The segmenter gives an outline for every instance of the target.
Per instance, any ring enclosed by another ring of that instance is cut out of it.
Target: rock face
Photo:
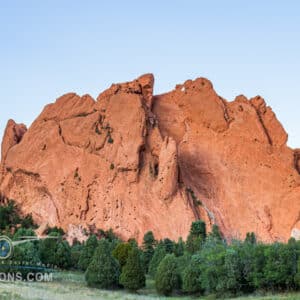
[[[124,239],[135,237],[140,241],[147,230],[152,230],[157,238],[187,236],[191,222],[199,218],[204,219],[208,225],[217,224],[227,238],[243,238],[248,231],[255,231],[259,239],[266,241],[287,240],[291,235],[299,237],[300,228],[300,151],[286,147],[287,135],[270,108],[260,96],[249,100],[240,95],[231,103],[218,96],[209,81],[203,78],[187,81],[169,93],[153,96],[154,75],[146,74],[131,82],[113,85],[107,90],[100,94],[96,101],[88,95],[81,96],[71,93],[58,98],[55,103],[48,105],[27,131],[25,126],[9,121],[3,138],[0,180],[0,192],[3,199],[15,199],[24,213],[31,213],[37,223],[61,226],[75,236],[80,235],[85,228],[112,229]]]

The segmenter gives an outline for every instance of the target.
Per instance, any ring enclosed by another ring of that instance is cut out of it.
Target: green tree
[[[59,241],[59,243],[57,245],[56,251],[54,257],[55,257],[55,261],[57,266],[63,269],[67,269],[71,267],[72,262],[71,257],[71,249],[67,241]]]
[[[6,205],[0,206],[0,230],[4,230],[7,227],[12,227],[12,226],[17,224],[20,223],[21,219],[18,214],[17,208],[14,201],[10,200]]]
[[[34,223],[31,215],[27,215],[24,217],[20,216],[18,208],[13,200],[9,200],[7,204],[0,206],[0,231],[2,231],[13,228],[16,228],[16,225],[21,224],[21,227],[26,228],[36,228],[36,226]]]
[[[34,231],[32,230],[34,229],[30,229],[22,228],[22,227],[18,229],[15,233],[13,237],[13,240],[20,240],[24,237],[35,237],[36,235]]]
[[[78,264],[80,269],[84,271],[87,269],[91,261],[95,251],[98,245],[98,241],[96,235],[91,235],[87,240],[82,249]]]
[[[129,243],[119,243],[112,252],[112,255],[118,260],[121,267],[121,268],[126,264],[130,250],[132,249],[132,245]]]
[[[129,251],[129,253],[128,258],[126,263],[122,270],[122,272],[120,278],[120,283],[127,289],[131,291],[136,291],[141,288],[145,287],[146,277],[145,279],[144,269],[141,262],[140,255],[138,248],[134,247]]]
[[[27,228],[27,229],[31,228],[35,228],[37,227],[33,220],[31,213],[30,215],[26,215],[22,220],[21,218],[20,224],[21,222],[21,227],[23,228]]]
[[[155,249],[154,254],[150,262],[149,267],[149,275],[153,277],[155,277],[156,272],[159,265],[161,261],[166,255],[167,253],[163,244],[158,244],[158,245]]]
[[[245,268],[244,272],[246,280],[248,281],[250,286],[254,289],[253,290],[257,289],[261,289],[265,287],[265,282],[264,271],[266,262],[265,251],[265,250],[268,246],[261,243],[255,244],[245,242],[243,246],[246,248],[245,254],[246,258]]]
[[[0,272],[7,273],[18,273],[22,275],[23,280],[27,280],[27,275],[30,273],[35,273],[41,271],[37,268],[37,264],[40,263],[39,255],[37,247],[37,242],[33,241],[21,244],[15,245],[12,258],[9,260],[5,261],[5,264],[0,264]],[[19,240],[25,236],[35,236],[35,232],[30,229],[22,228],[18,229],[13,238],[13,240]],[[26,266],[23,265],[26,264]]]
[[[186,246],[187,251],[189,251],[192,255],[201,249],[201,245],[203,244],[205,240],[207,235],[206,232],[206,225],[204,221],[200,220],[193,222],[190,229],[190,232],[187,239]]]
[[[176,256],[176,253],[175,255],[176,257],[177,269],[179,277],[179,288],[183,287],[182,286],[183,278],[184,271],[190,263],[191,261],[191,255],[187,252],[180,256]]]
[[[275,290],[294,289],[294,280],[297,270],[297,251],[296,244],[291,243],[287,244],[275,243],[271,245],[265,249],[266,264],[264,270],[264,275],[265,279],[266,287],[271,290]]]
[[[300,255],[299,255],[297,263],[297,271],[295,275],[294,280],[296,288],[297,289],[299,290],[300,288]]]
[[[168,238],[166,238],[162,240],[160,242],[158,242],[164,246],[167,253],[172,254],[174,251],[175,245],[174,241],[173,241]]]
[[[178,242],[174,244],[174,254],[178,257],[184,255],[184,251],[185,245],[181,237],[178,240]]]
[[[200,279],[200,271],[199,264],[197,260],[197,256],[192,256],[190,263],[187,265],[183,272],[182,281],[182,287],[183,291],[188,293],[191,294],[203,292],[202,291]]]
[[[179,287],[179,276],[177,266],[176,258],[174,254],[167,254],[160,263],[157,270],[155,277],[155,284],[157,292],[166,296],[170,295],[173,291]]]
[[[214,293],[219,293],[224,290],[224,286],[226,277],[226,272],[224,264],[225,260],[226,250],[226,246],[223,242],[217,241],[211,238],[207,239],[199,253],[200,278],[201,286],[207,294]]]
[[[216,239],[218,240],[222,240],[222,236],[220,232],[220,230],[218,226],[219,225],[213,224],[211,233],[210,234],[211,237]]]
[[[65,233],[63,229],[59,227],[55,226],[56,227],[49,227],[47,228],[45,233],[48,235],[52,234],[50,233],[55,233],[60,236],[63,236]]]
[[[71,248],[71,267],[75,269],[79,269],[79,261],[81,254],[82,250],[83,252],[83,246],[79,243],[77,242],[73,244]]]
[[[238,242],[226,248],[224,266],[226,275],[223,282],[223,292],[228,292],[232,294],[239,294],[247,286],[247,282],[245,282],[244,277],[244,264],[243,257],[241,249],[242,246]]]
[[[142,247],[143,251],[143,262],[146,269],[148,272],[149,265],[154,253],[154,248],[156,244],[156,240],[155,239],[152,231],[148,231],[145,235],[144,234]]]
[[[89,286],[102,288],[107,289],[115,288],[118,285],[120,273],[120,267],[118,261],[112,256],[111,252],[111,248],[109,242],[105,239],[101,239],[97,248],[89,265],[85,274],[85,278]]]
[[[248,243],[252,244],[256,244],[257,240],[256,241],[256,236],[254,232],[248,232],[246,235],[245,242]]]
[[[49,234],[50,237],[54,237],[52,238],[44,239],[39,241],[39,253],[41,261],[45,264],[56,265],[56,253],[58,245],[58,239],[62,238],[61,237],[58,232],[53,232]]]

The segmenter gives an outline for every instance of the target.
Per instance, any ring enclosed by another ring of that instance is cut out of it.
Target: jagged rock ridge
[[[158,238],[167,237],[175,239],[181,236],[186,237],[191,222],[199,218],[204,219],[209,226],[216,223],[227,238],[243,238],[246,232],[255,231],[263,241],[286,240],[292,235],[296,237],[300,236],[300,152],[286,146],[287,134],[270,108],[260,96],[249,100],[243,96],[238,96],[234,101],[229,102],[217,95],[210,81],[203,78],[188,81],[166,94],[153,96],[154,75],[146,74],[131,82],[115,84],[99,95],[96,101],[89,95],[79,96],[73,93],[67,94],[57,99],[55,103],[47,105],[28,130],[24,125],[9,121],[3,138],[0,186],[1,199],[15,199],[20,205],[24,213],[32,213],[37,223],[62,226],[72,237],[87,227],[111,228],[124,239],[136,237],[140,242],[145,231],[152,230]]]

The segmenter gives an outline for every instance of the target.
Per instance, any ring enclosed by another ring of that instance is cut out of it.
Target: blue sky
[[[178,83],[201,76],[209,78],[219,94],[228,100],[233,100],[236,95],[243,94],[250,97],[260,94],[273,109],[289,134],[289,146],[300,147],[300,119],[299,114],[300,80],[300,1],[222,1],[176,1],[129,1],[74,1],[59,0],[27,1],[2,0],[0,6],[0,136],[3,133],[7,120],[11,118],[29,125],[47,103],[53,102],[59,96],[67,92],[74,91],[80,94],[88,93],[95,97],[112,83],[130,80],[144,73],[153,72],[156,80],[155,93],[161,93],[170,90]]]

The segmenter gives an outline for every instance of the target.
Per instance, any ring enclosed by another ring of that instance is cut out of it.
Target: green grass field
[[[65,272],[55,274],[53,282],[35,283],[20,282],[16,283],[8,283],[0,282],[0,300],[79,300],[97,300],[124,299],[132,300],[163,299],[173,300],[178,299],[185,300],[190,299],[197,299],[192,297],[160,297],[156,295],[153,281],[149,280],[147,282],[147,287],[139,292],[139,294],[130,294],[124,291],[107,291],[89,288],[85,284],[83,273]],[[238,300],[249,300],[253,299],[258,300],[262,299],[269,300],[286,299],[293,300],[300,299],[300,293],[296,294],[286,294],[273,296],[255,297],[250,297],[234,298]],[[198,299],[215,299],[212,297],[205,298],[204,297]]]

